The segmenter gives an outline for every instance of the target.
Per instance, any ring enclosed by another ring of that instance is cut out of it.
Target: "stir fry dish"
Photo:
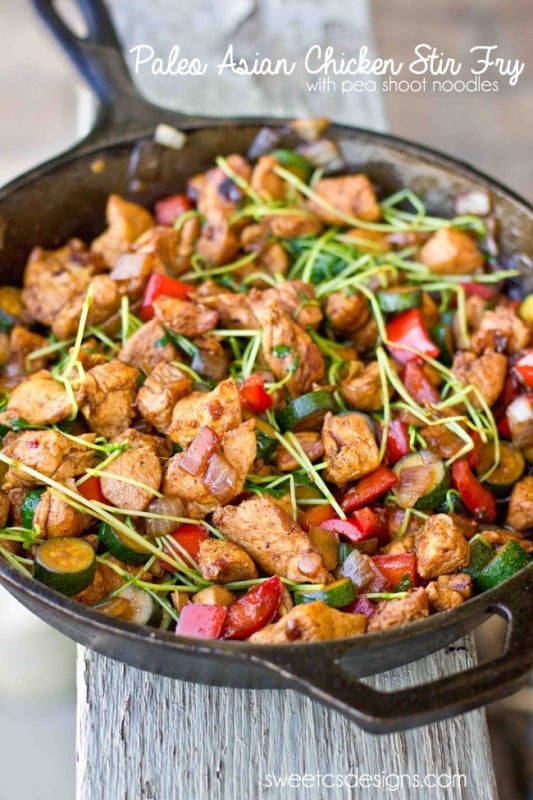
[[[0,288],[1,412],[0,555],[19,571],[107,615],[193,637],[271,644],[317,641],[387,630],[452,608],[506,580],[533,560],[533,295],[519,299],[508,282],[518,274],[500,267],[489,194],[482,191],[457,197],[457,216],[445,219],[428,214],[422,200],[407,188],[387,197],[361,172],[343,168],[341,153],[319,126],[298,123],[296,145],[259,138],[251,155],[229,154],[148,209],[119,195],[108,197],[106,229],[90,243],[74,238],[55,251],[36,247],[29,255],[21,288]]]

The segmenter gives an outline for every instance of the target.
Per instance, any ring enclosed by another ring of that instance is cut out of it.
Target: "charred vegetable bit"
[[[21,289],[3,287],[0,324],[7,354],[0,370],[0,554],[11,566],[111,617],[175,631],[176,635],[269,644],[314,641],[389,629],[449,608],[512,577],[531,562],[533,522],[533,295],[519,303],[506,292],[506,281],[517,272],[498,270],[491,217],[466,214],[450,219],[433,216],[409,187],[380,198],[366,173],[332,174],[343,162],[337,145],[322,136],[318,142],[305,122],[253,144],[254,159],[230,153],[156,202],[153,212],[113,194],[107,202],[107,228],[91,242],[72,239],[56,250],[35,249],[29,254]]]

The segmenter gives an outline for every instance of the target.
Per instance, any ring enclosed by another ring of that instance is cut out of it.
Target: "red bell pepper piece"
[[[188,603],[181,609],[175,631],[179,635],[207,639],[218,639],[222,631],[227,615],[227,607],[210,604],[210,605],[198,603]]]
[[[501,284],[490,285],[466,281],[468,282],[461,282],[461,286],[464,290],[467,296],[477,296],[489,301],[495,298],[499,293],[501,289]]]
[[[279,607],[283,586],[278,576],[273,576],[264,582],[249,589],[246,594],[239,598],[229,607],[222,632],[222,639],[245,639],[271,622],[274,618]]]
[[[385,454],[385,462],[389,465],[393,465],[399,460],[411,452],[409,432],[409,427],[407,423],[401,420],[396,419],[390,421],[387,426],[387,436]]]
[[[165,275],[153,273],[149,278],[145,289],[140,311],[140,316],[143,321],[148,321],[153,318],[154,314],[153,302],[160,296],[167,296],[185,300],[189,299],[190,294],[194,288],[191,284],[186,283]]]
[[[158,225],[171,226],[184,213],[192,209],[192,204],[186,194],[174,194],[155,203],[155,218]]]
[[[193,560],[197,561],[201,542],[207,539],[209,536],[207,529],[203,526],[189,523],[183,523],[177,530],[165,537],[163,545],[163,549],[168,555],[175,556],[182,559],[188,566],[194,566]],[[164,569],[171,572],[175,570],[173,566],[161,559],[160,566]],[[174,545],[174,541],[191,556],[190,560],[179,548]]]
[[[341,519],[337,517],[322,522],[320,527],[326,530],[332,531],[346,538],[351,542],[356,543],[370,537],[377,526],[374,524],[374,529],[366,528],[372,532],[365,532],[355,519]]]
[[[470,434],[472,441],[473,439],[474,446],[472,450],[466,456],[468,464],[472,469],[478,466],[481,460],[482,451],[483,445],[480,435],[477,431],[472,431]]]
[[[239,392],[242,408],[255,414],[260,414],[273,406],[273,398],[267,392],[264,387],[264,378],[257,374],[252,374],[242,382],[239,388]]]
[[[402,376],[404,385],[408,393],[418,404],[422,404],[426,403],[435,404],[440,401],[440,396],[438,390],[429,380],[424,372],[423,367],[414,361],[410,361],[405,364]]]
[[[533,389],[533,350],[529,350],[526,354],[521,357],[514,365],[514,369],[520,376],[523,382],[528,388]]]
[[[496,517],[496,503],[493,495],[488,488],[482,485],[472,472],[466,459],[459,459],[453,463],[451,472],[452,482],[454,486],[460,494],[463,502],[472,515],[478,520],[484,522],[493,522]]]
[[[498,433],[501,437],[505,439],[510,440],[512,436],[511,431],[507,417],[503,416],[497,424]]]
[[[372,559],[375,565],[387,580],[387,586],[388,590],[393,591],[403,579],[407,578],[414,587],[417,583],[416,556],[414,553],[401,553],[399,554],[387,554],[374,556]]]
[[[396,360],[403,363],[414,360],[420,360],[418,353],[434,358],[438,356],[440,351],[429,335],[423,315],[419,308],[412,308],[393,318],[386,326],[386,333],[388,342],[387,347]],[[408,346],[416,351],[404,350],[394,346],[395,344]]]
[[[100,478],[92,475],[77,486],[78,491],[86,500],[99,502],[109,504],[109,502],[102,492]]]
[[[373,536],[376,532],[378,528],[378,521],[376,515],[372,509],[368,507],[364,507],[355,511],[354,512],[351,517],[362,532],[365,538]]]
[[[316,526],[321,527],[324,522],[336,516],[333,507],[329,504],[322,504],[311,507],[308,511],[301,514],[299,521],[300,525],[305,531],[309,531],[311,527]]]
[[[368,618],[372,616],[375,612],[375,605],[363,595],[362,595],[340,610],[346,613],[361,614]]]
[[[389,467],[382,465],[373,472],[358,481],[357,485],[348,490],[344,497],[341,504],[344,511],[349,513],[364,506],[368,505],[398,483],[398,478]]]

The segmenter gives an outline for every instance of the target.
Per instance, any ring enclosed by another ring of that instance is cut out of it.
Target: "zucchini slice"
[[[404,509],[411,508],[428,511],[438,509],[445,500],[447,491],[450,487],[450,476],[449,471],[442,460],[430,450],[423,450],[416,453],[409,454],[398,461],[393,467],[393,471],[398,478],[398,484],[391,489],[399,506]]]
[[[272,151],[272,155],[276,158],[280,165],[294,173],[306,183],[309,181],[313,170],[311,163],[302,155],[291,150],[281,148]]]
[[[394,313],[404,311],[414,307],[421,307],[423,296],[422,290],[417,287],[400,286],[382,290],[376,293],[376,297],[380,310],[386,313]]]
[[[276,417],[278,424],[283,432],[291,431],[295,432],[320,430],[325,416],[328,411],[337,412],[337,406],[333,393],[324,389],[319,389],[290,400],[284,408],[277,412]]]
[[[428,328],[430,337],[440,349],[439,361],[446,366],[451,366],[453,362],[454,351],[455,351],[453,332],[451,326],[444,322],[440,322]]]
[[[532,558],[518,543],[516,540],[509,540],[498,552],[491,560],[478,574],[474,581],[476,588],[481,591],[486,591],[496,586],[509,578],[531,562]]]
[[[148,550],[141,549],[139,545],[124,535],[113,529],[109,524],[102,522],[99,527],[98,532],[98,537],[112,556],[127,564],[140,565],[146,562],[149,558],[151,554]]]
[[[160,625],[162,618],[162,607],[148,591],[134,585],[127,585],[112,598],[95,605],[96,609],[107,615],[141,624],[156,627]]]
[[[278,445],[278,441],[275,435],[274,430],[268,423],[256,417],[255,424],[255,431],[257,451],[257,458],[260,459],[267,460],[273,453]]]
[[[470,556],[468,565],[461,570],[468,574],[475,580],[479,574],[488,564],[492,559],[495,553],[492,547],[481,534],[478,534],[470,540],[469,545]]]
[[[500,440],[500,463],[484,482],[496,497],[505,497],[509,495],[514,485],[523,475],[525,468],[525,460],[523,454],[509,442]],[[476,472],[480,477],[489,470],[494,461],[494,445],[491,441],[482,446],[479,463],[476,468]]]
[[[46,540],[37,549],[35,557],[33,574],[36,579],[54,589],[66,595],[73,595],[87,588],[94,580],[96,569],[96,556],[94,550],[88,542],[82,539],[71,537],[59,537]]]
[[[45,491],[45,487],[38,487],[29,490],[24,497],[24,498],[20,507],[20,514],[22,525],[25,528],[31,530],[33,526],[33,521],[36,509],[40,502],[42,496]]]
[[[324,586],[320,585],[316,587],[299,590],[297,588],[294,593],[294,600],[296,604],[309,603],[320,600],[332,608],[341,608],[347,605],[356,599],[356,590],[351,580],[346,576],[332,583]]]

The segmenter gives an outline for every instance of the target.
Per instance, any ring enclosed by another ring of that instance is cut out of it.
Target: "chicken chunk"
[[[433,578],[454,572],[468,564],[470,555],[467,541],[464,536],[455,526],[451,517],[445,514],[436,514],[428,518],[422,528],[415,533],[415,547],[417,555],[418,572],[422,578]]]
[[[259,329],[259,324],[253,310],[248,296],[241,294],[230,292],[221,292],[202,299],[205,305],[216,310],[219,316],[219,320],[221,325],[226,328],[247,329]]]
[[[262,348],[264,360],[272,372],[276,379],[280,380],[289,375],[285,387],[292,397],[296,397],[313,389],[313,385],[322,381],[325,374],[325,365],[323,356],[320,350],[305,331],[284,311],[277,307],[270,307],[262,317],[260,321],[263,327],[262,338]]]
[[[530,328],[516,315],[512,309],[500,304],[493,310],[486,310],[481,318],[477,332],[473,334],[471,341],[472,350],[479,352],[488,347],[496,349],[500,352],[505,351],[510,354],[514,354],[527,347],[530,342]]]
[[[350,334],[362,328],[368,321],[370,317],[370,311],[366,297],[363,294],[356,292],[350,294],[342,290],[332,293],[327,296],[325,312],[327,318],[330,322],[335,332],[339,334]]]
[[[9,496],[4,492],[0,490],[0,528],[4,528],[6,526],[8,519],[11,505]]]
[[[140,205],[127,201],[116,194],[111,194],[107,202],[106,211],[107,229],[91,243],[91,250],[102,255],[107,265],[113,267],[119,255],[127,251],[130,247],[145,231],[154,226],[155,221],[152,215]]]
[[[208,219],[215,215],[228,218],[233,215],[242,196],[242,192],[235,182],[229,177],[223,169],[217,166],[210,169],[204,173],[191,179],[189,183],[189,188],[196,197],[196,205],[199,212]],[[251,168],[248,162],[239,154],[232,154],[226,157],[227,167],[245,181],[250,181]]]
[[[349,223],[345,217],[354,217],[372,222],[381,218],[381,211],[372,184],[365,174],[354,174],[345,176],[321,179],[313,187],[313,191],[324,203],[313,200],[308,201],[308,206],[314,213],[328,224],[345,226]],[[327,205],[334,207],[329,209]]]
[[[65,253],[66,247],[61,251],[45,251],[37,247],[31,254],[24,275],[24,288],[22,294],[22,300],[31,318],[47,326],[52,326],[58,316],[62,313],[63,309],[79,296],[85,297],[92,277],[92,269],[73,264],[70,258],[71,252]]]
[[[312,463],[320,459],[324,454],[324,447],[320,433],[309,431],[307,432],[298,432],[294,434],[300,445]],[[300,469],[301,465],[296,460],[285,448],[280,445],[275,452],[275,462],[277,470],[281,472],[291,472]]]
[[[188,396],[178,401],[174,408],[171,423],[168,432],[169,437],[183,447],[187,447],[197,435],[201,427],[205,425],[211,428],[217,435],[221,436],[227,431],[238,426],[242,421],[242,413],[239,393],[237,385],[233,378],[228,378],[210,392],[194,392]]]
[[[252,172],[250,184],[253,190],[261,196],[264,200],[269,201],[283,200],[287,196],[288,183],[275,173],[275,168],[279,166],[279,162],[274,155],[269,154],[260,157]]]
[[[469,234],[450,228],[441,228],[429,238],[420,251],[419,259],[435,274],[466,274],[474,272],[483,264],[483,257],[474,240]]]
[[[526,476],[516,483],[512,491],[508,509],[507,523],[516,530],[521,531],[527,530],[533,528],[533,476]]]
[[[360,362],[351,362],[349,377],[340,383],[340,392],[343,398],[350,407],[364,412],[380,411],[383,407],[382,385],[380,369],[377,361],[373,361],[365,366]],[[395,390],[387,383],[386,387],[390,398]]]
[[[320,234],[324,225],[318,217],[302,210],[301,212],[282,214],[271,213],[263,218],[262,226],[267,233],[281,239],[289,239],[306,236],[316,236]]]
[[[33,357],[35,352],[49,344],[48,339],[20,325],[15,325],[9,334],[8,355],[9,360],[2,369],[2,385],[9,389],[28,377],[28,373],[33,373],[45,368],[47,363],[47,357]]]
[[[473,588],[472,577],[467,573],[457,573],[455,574],[439,576],[436,582],[439,587],[445,587],[455,592],[459,593],[464,600],[468,599],[472,596]]]
[[[329,411],[325,417],[322,432],[322,439],[324,446],[327,466],[325,474],[326,478],[341,487],[375,470],[379,465],[379,450],[373,434],[367,420],[363,415],[354,413],[342,415],[334,415]]]
[[[118,355],[119,360],[148,374],[149,374],[160,364],[164,365],[178,358],[178,350],[166,334],[165,330],[158,320],[152,319],[141,327],[126,340]]]
[[[190,268],[191,258],[194,251],[194,246],[200,232],[201,223],[199,218],[195,216],[185,220],[179,230],[166,226],[156,226],[145,231],[133,244],[132,249],[135,253],[147,254],[150,272],[155,272],[163,275],[168,274],[179,275],[186,271]]]
[[[134,405],[138,386],[139,370],[115,359],[105,364],[98,365],[87,372],[76,397],[83,415],[91,429],[106,438],[111,439],[129,427],[134,415]]]
[[[201,230],[200,236],[196,242],[196,252],[201,256],[210,264],[216,265],[229,263],[236,257],[239,251],[240,243],[236,232],[230,225],[228,221],[223,215],[212,212]]]
[[[80,536],[89,525],[90,517],[76,509],[56,495],[46,490],[41,496],[40,500],[36,507],[33,519],[33,526],[39,529],[41,536],[47,538]],[[75,490],[73,482],[69,481],[69,489]]]
[[[426,591],[431,611],[436,612],[450,610],[465,601],[461,593],[447,586],[440,584],[435,581],[431,581],[426,587]]]
[[[309,326],[317,328],[322,320],[323,316],[318,302],[315,297],[315,291],[312,285],[297,279],[296,281],[286,281],[273,288],[262,291],[252,290],[249,296],[249,301],[256,316],[260,318],[267,309],[278,306],[286,312],[305,330]]]
[[[427,617],[429,614],[429,607],[428,598],[425,589],[421,587],[410,591],[407,598],[387,600],[378,603],[374,614],[369,618],[368,627],[368,632],[373,632],[385,630],[403,625],[410,622]]]
[[[213,521],[226,538],[241,546],[267,574],[276,574],[299,582],[328,583],[330,576],[324,566],[322,558],[306,534],[292,518],[270,496],[262,495],[245,500],[236,506],[225,506],[216,510],[213,516]]]
[[[471,352],[457,352],[453,360],[452,369],[455,376],[464,384],[474,386],[479,392],[489,406],[494,405],[503,390],[507,371],[507,358],[502,354],[487,349],[480,357]],[[476,393],[471,392],[470,399],[474,407],[481,408],[481,403]]]
[[[95,466],[97,458],[94,450],[84,444],[84,440],[90,443],[95,439],[94,434],[85,434],[78,437],[78,441],[73,442],[57,431],[46,429],[47,430],[27,431],[7,435],[4,439],[3,454],[21,463],[21,467],[10,467],[5,477],[3,488],[7,490],[15,486],[40,484],[43,480],[29,474],[24,470],[24,466],[43,474],[59,482],[63,482],[70,478],[80,476],[89,468]]]
[[[420,429],[420,434],[426,442],[428,448],[441,458],[446,459],[451,458],[457,454],[464,446],[464,440],[444,423],[443,424],[422,426]]]
[[[153,304],[155,318],[164,326],[175,332],[191,338],[207,333],[217,325],[218,319],[217,312],[199,304],[163,295],[155,300]]]
[[[321,601],[296,606],[276,622],[266,626],[249,637],[248,641],[255,644],[292,644],[300,642],[322,641],[365,634],[367,624],[365,616],[361,614],[348,614],[329,607]]]
[[[142,511],[146,509],[159,490],[162,478],[162,469],[160,461],[151,446],[142,446],[132,449],[128,449],[108,464],[100,477],[100,481],[102,493],[110,503],[120,508]]]
[[[48,370],[40,370],[14,388],[9,397],[5,412],[0,412],[0,424],[10,426],[10,422],[17,418],[23,419],[31,425],[44,425],[57,423],[68,418],[72,413],[73,409],[72,404],[67,394],[64,384],[54,378]]]
[[[87,326],[97,325],[105,321],[119,310],[120,304],[120,295],[116,282],[106,275],[98,275],[91,279],[88,287],[75,295],[59,309],[51,325],[53,334],[59,339],[66,339],[76,334],[79,324],[83,307],[87,297],[87,292],[91,290],[91,296],[87,319]]]
[[[155,367],[139,390],[136,401],[138,412],[158,430],[165,433],[171,423],[173,410],[176,403],[191,392],[192,378],[171,364],[159,363]]]
[[[210,538],[200,543],[198,563],[202,576],[211,582],[224,584],[234,581],[249,580],[258,577],[257,569],[252,559],[243,549],[234,543],[229,541]]]

